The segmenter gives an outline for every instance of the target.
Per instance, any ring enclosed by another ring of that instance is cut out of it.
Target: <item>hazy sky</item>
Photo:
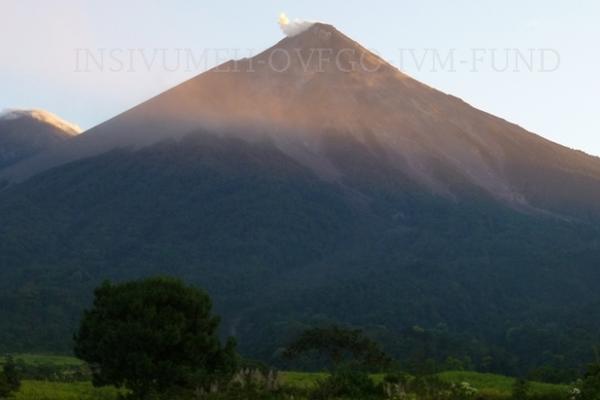
[[[0,108],[45,108],[87,129],[226,59],[250,55],[272,45],[283,37],[277,23],[278,14],[284,10],[290,17],[327,22],[392,62],[406,73],[436,88],[459,97],[479,108],[509,120],[559,143],[600,155],[600,49],[600,3],[596,0],[471,1],[461,0],[412,1],[392,0],[387,1],[259,0],[254,1],[144,0],[0,0]]]

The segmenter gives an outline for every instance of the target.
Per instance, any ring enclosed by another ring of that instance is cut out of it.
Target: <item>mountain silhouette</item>
[[[600,328],[597,318],[577,319],[578,313],[600,303],[596,284],[599,278],[600,159],[556,144],[412,79],[329,25],[316,23],[302,33],[286,38],[255,57],[228,62],[187,81],[62,144],[0,171],[0,179],[11,183],[0,194],[0,305],[0,351],[64,351],[82,309],[89,303],[92,290],[103,279],[124,280],[159,274],[177,275],[210,291],[228,333],[236,335],[244,354],[273,363],[282,363],[277,351],[290,336],[309,326],[331,323],[359,326],[381,339],[391,354],[410,358],[417,324],[437,350],[431,357],[469,357],[477,367],[514,374],[544,364],[581,365]],[[591,334],[581,337],[581,323]]]
[[[76,126],[61,119],[53,114],[43,110],[8,110],[0,114],[0,169],[16,163],[62,143],[80,133],[80,129]]]
[[[209,131],[217,135],[230,134],[246,140],[270,140],[281,150],[328,180],[335,180],[347,173],[337,166],[328,151],[328,141],[348,139],[360,143],[366,152],[379,153],[381,160],[432,192],[450,197],[462,197],[455,183],[481,190],[495,198],[523,210],[548,212],[565,215],[600,211],[600,159],[556,144],[501,119],[476,109],[457,98],[440,92],[410,78],[341,33],[332,26],[317,23],[303,33],[284,39],[271,48],[252,58],[228,62],[194,78],[92,129],[76,141],[16,166],[2,175],[7,180],[21,180],[51,167],[120,147],[142,147],[167,138],[179,138],[196,130]]]

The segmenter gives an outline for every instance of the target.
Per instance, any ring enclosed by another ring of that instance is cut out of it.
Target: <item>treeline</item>
[[[218,334],[219,317],[213,313],[211,300],[206,293],[173,278],[151,278],[143,280],[114,284],[107,282],[95,290],[93,306],[85,312],[75,338],[74,353],[87,363],[86,367],[73,366],[73,374],[53,374],[44,378],[41,367],[34,368],[7,358],[0,376],[0,399],[18,390],[21,378],[65,380],[91,379],[95,386],[114,386],[121,389],[121,397],[140,400],[243,399],[302,399],[315,400],[338,399],[377,399],[468,400],[494,398],[480,392],[468,382],[452,383],[442,380],[437,373],[442,369],[457,370],[470,367],[467,360],[448,358],[442,365],[427,356],[435,347],[429,334],[418,326],[412,329],[414,352],[409,362],[399,362],[389,355],[377,342],[360,330],[331,326],[308,329],[290,340],[280,354],[282,359],[307,363],[317,363],[328,372],[313,385],[304,387],[287,385],[280,381],[277,370],[260,363],[251,363],[239,356],[234,338],[221,340]],[[584,367],[585,373],[570,380],[571,390],[563,393],[532,393],[526,378],[517,379],[512,389],[512,399],[517,400],[537,399],[552,400],[596,400],[600,394],[600,362]]]

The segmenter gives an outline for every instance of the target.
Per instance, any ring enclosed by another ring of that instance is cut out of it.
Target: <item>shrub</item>
[[[524,379],[520,378],[515,381],[512,390],[512,397],[511,395],[512,400],[527,400],[529,397],[529,382]]]
[[[20,377],[13,359],[8,356],[4,364],[2,372],[0,374],[0,398],[6,398],[10,396],[15,392],[19,390],[21,384]]]
[[[357,399],[363,399],[376,398],[379,393],[376,386],[367,373],[353,369],[344,367],[336,370],[327,378],[318,382],[316,387],[310,395],[310,400],[326,400],[338,398]]]

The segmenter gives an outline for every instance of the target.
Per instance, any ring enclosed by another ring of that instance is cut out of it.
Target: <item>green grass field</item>
[[[510,397],[515,378],[492,374],[463,371],[450,371],[439,374],[440,378],[445,381],[454,383],[467,382],[472,386],[479,390],[479,394],[487,398],[491,398],[506,399]],[[569,386],[552,384],[537,382],[530,382],[530,394],[532,397],[541,396],[553,396],[567,398],[569,390]]]
[[[14,398],[18,400],[113,400],[117,398],[118,391],[113,388],[94,388],[90,382],[82,382],[66,383],[25,380],[19,393]],[[514,378],[499,375],[464,371],[450,371],[439,374],[440,378],[447,382],[456,383],[467,382],[479,390],[479,394],[486,399],[495,399],[502,400],[510,398],[511,393],[514,382]],[[74,357],[50,355],[19,354],[12,357],[32,365],[53,365],[67,367],[80,367],[83,363]],[[284,385],[297,388],[308,389],[314,386],[318,380],[326,377],[327,373],[312,373],[287,371],[281,373],[281,380]],[[558,385],[535,382],[530,382],[530,395],[534,398],[538,396],[550,396],[554,398],[567,398],[569,387],[565,385]],[[372,375],[373,380],[377,383],[382,382],[383,374]]]
[[[117,398],[118,392],[115,388],[94,388],[90,382],[59,383],[55,382],[32,381],[23,381],[21,389],[15,396],[15,400],[113,400]]]
[[[289,371],[280,373],[282,384],[293,387],[301,388],[306,389],[311,388],[315,386],[318,380],[327,377],[327,373],[318,373],[298,372]]]
[[[57,355],[28,354],[16,354],[12,356],[16,360],[20,360],[24,362],[29,365],[52,365],[70,367],[75,367],[82,366],[84,362],[74,357]],[[0,357],[0,363],[3,362],[4,357]]]

